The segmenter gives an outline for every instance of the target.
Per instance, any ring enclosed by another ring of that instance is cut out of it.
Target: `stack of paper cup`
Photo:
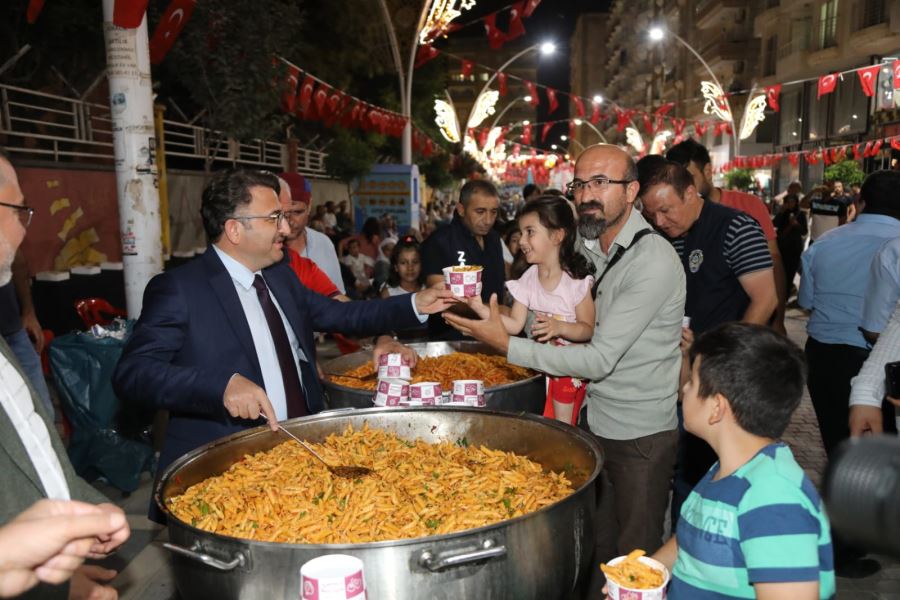
[[[377,375],[379,380],[388,379],[396,379],[403,380],[408,382],[411,378],[411,372],[410,361],[405,357],[398,353],[392,353],[390,354],[384,354],[379,357],[379,362]]]
[[[484,394],[484,384],[482,380],[453,380],[453,390],[451,395],[449,404],[482,407],[486,406]]]
[[[300,600],[364,600],[367,596],[362,561],[352,556],[339,554],[332,554],[317,557],[305,563],[300,569],[301,581]]]
[[[607,577],[607,581],[608,597],[612,600],[665,600],[666,596],[666,588],[669,582],[670,576],[667,568],[661,563],[651,558],[644,556],[640,556],[637,560],[647,566],[660,571],[663,575],[663,583],[659,586],[651,588],[634,588],[619,584],[612,577]],[[621,556],[609,561],[608,565],[613,566],[625,560],[626,556]]]
[[[460,297],[472,297],[480,294],[482,290],[482,278],[483,268],[479,266],[452,266],[443,268],[443,272],[445,281],[445,287],[451,290],[454,295]]]
[[[410,385],[408,401],[400,405],[417,406],[433,406],[442,402],[442,389],[440,383],[436,382],[421,382]]]
[[[399,406],[404,402],[408,402],[409,396],[409,385],[406,381],[393,379],[383,379],[378,381],[374,400],[374,404],[381,407],[386,406],[390,407]]]

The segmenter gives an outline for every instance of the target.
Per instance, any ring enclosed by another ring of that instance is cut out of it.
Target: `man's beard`
[[[622,219],[622,214],[617,215],[611,220],[585,213],[586,210],[597,208],[604,210],[602,205],[598,202],[590,202],[580,205],[578,208],[579,215],[578,220],[578,232],[583,238],[591,240],[596,240],[612,226],[616,225]]]

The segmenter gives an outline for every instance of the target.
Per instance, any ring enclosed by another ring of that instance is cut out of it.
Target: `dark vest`
[[[749,305],[750,300],[727,262],[723,251],[728,228],[738,211],[706,200],[698,219],[683,239],[684,249],[681,257],[686,276],[686,316],[691,317],[691,328],[696,335],[723,323],[740,320]]]

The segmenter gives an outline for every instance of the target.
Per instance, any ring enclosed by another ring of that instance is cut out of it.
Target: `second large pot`
[[[154,498],[167,517],[176,583],[182,598],[252,599],[299,598],[299,568],[308,560],[329,553],[352,554],[363,561],[369,599],[452,599],[467,598],[516,600],[566,598],[589,567],[594,538],[595,480],[602,466],[601,449],[594,438],[581,430],[531,415],[516,415],[482,409],[414,408],[410,409],[370,409],[338,414],[325,413],[284,423],[293,434],[316,442],[351,425],[358,430],[367,422],[370,427],[391,431],[406,439],[422,439],[431,443],[459,439],[524,455],[553,470],[566,472],[576,491],[568,497],[538,511],[492,525],[445,535],[363,544],[321,545],[285,544],[244,540],[203,531],[175,518],[167,509],[165,499],[208,477],[222,472],[247,453],[268,449],[283,441],[283,437],[261,428],[226,437],[181,458],[168,468],[156,485]]]
[[[485,399],[488,408],[511,412],[526,412],[543,415],[546,397],[546,389],[543,375],[537,374],[532,377],[513,383],[485,388]],[[352,407],[357,408],[369,408],[373,406],[373,391],[340,386],[326,378],[323,382],[327,406],[332,409]],[[421,357],[446,355],[454,352],[495,354],[499,353],[489,346],[478,341],[441,341],[409,344]],[[361,351],[335,358],[322,364],[326,373],[344,373],[371,360],[372,356],[370,351]],[[470,379],[479,379],[478,373],[472,373]]]

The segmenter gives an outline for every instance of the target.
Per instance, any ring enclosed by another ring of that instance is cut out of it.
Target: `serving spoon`
[[[373,470],[367,467],[355,466],[331,465],[306,443],[295,435],[284,428],[280,423],[276,423],[280,431],[298,443],[324,465],[333,474],[340,477],[355,479],[372,474]],[[270,422],[265,415],[260,413],[260,417],[267,422]]]

